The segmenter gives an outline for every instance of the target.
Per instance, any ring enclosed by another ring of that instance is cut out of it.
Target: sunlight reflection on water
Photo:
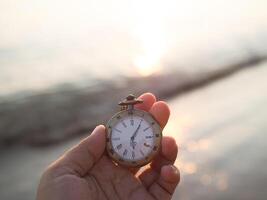
[[[267,71],[267,64],[265,63],[256,68],[244,71],[239,74],[188,95],[182,96],[176,100],[170,101],[171,113],[170,120],[163,133],[175,137],[179,148],[178,158],[174,164],[181,170],[181,183],[173,199],[220,199],[233,199],[245,196],[249,199],[253,196],[258,199],[264,199],[265,197],[261,192],[265,186],[266,181],[261,181],[263,176],[267,180],[262,168],[266,161],[264,158],[266,150],[266,116],[267,111],[265,106],[267,97],[265,91],[267,87],[266,77]],[[250,189],[244,190],[245,187]]]

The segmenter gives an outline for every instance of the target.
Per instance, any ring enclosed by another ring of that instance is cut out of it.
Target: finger
[[[143,103],[135,105],[135,108],[146,111],[149,111],[152,106],[156,101],[156,97],[151,93],[145,93],[143,94],[138,98],[143,100]]]
[[[156,101],[156,97],[151,93],[145,93],[143,94],[139,97],[138,98],[143,100],[143,103],[135,105],[135,108],[138,109],[143,110],[148,112],[152,106]],[[140,168],[138,167],[136,168],[130,168],[129,170],[134,174],[136,174]]]
[[[170,110],[168,106],[165,102],[161,101],[157,101],[159,102],[154,103],[150,109],[150,111],[149,111],[160,125],[162,129],[164,128],[168,121],[170,114]]]
[[[153,94],[149,93],[146,93],[138,97],[144,100],[144,102],[145,103],[136,105],[137,106],[138,106],[137,108],[146,110],[146,111],[150,110],[149,111],[159,124],[160,124],[161,128],[164,128],[168,121],[170,114],[170,110],[167,104],[164,102],[163,101],[155,102],[156,100],[155,96]],[[134,168],[130,170],[133,174],[136,174],[140,168]]]
[[[139,175],[139,178],[145,187],[147,188],[159,177],[161,169],[164,165],[169,165],[174,163],[176,159],[178,151],[178,147],[174,139],[174,138],[166,136],[162,139],[161,151],[160,152],[155,158],[150,165],[150,168],[147,169]]]
[[[128,168],[128,169],[132,174],[136,174],[140,169],[140,167],[135,167],[133,168]]]
[[[167,166],[162,167],[161,171],[160,176],[150,187],[149,190],[150,194],[154,196],[157,199],[171,199],[176,187],[180,180],[180,174],[178,170],[175,166],[171,165],[167,165]]]
[[[174,138],[169,136],[165,136],[162,140],[161,150],[159,154],[154,158],[151,164],[151,168],[158,172],[159,173],[162,167],[162,166],[172,164],[174,163],[177,157],[178,151],[178,147]]]
[[[105,148],[106,140],[105,126],[101,125],[95,128],[91,135],[86,138],[83,140],[77,145],[64,154],[61,158],[56,161],[53,166],[60,170],[61,173],[74,173],[83,176],[89,171],[101,156],[104,152]]]

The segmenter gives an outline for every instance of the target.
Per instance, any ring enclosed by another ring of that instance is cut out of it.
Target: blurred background
[[[89,133],[98,123],[104,123],[118,108],[115,104],[130,93],[138,95],[148,91],[155,93],[160,100],[166,100],[171,108],[171,118],[163,134],[174,136],[180,147],[179,156],[175,164],[181,169],[182,180],[173,198],[178,200],[213,199],[266,199],[267,171],[265,165],[267,161],[266,153],[267,149],[267,21],[267,2],[263,0],[167,0],[163,1],[149,0],[72,0],[68,1],[36,0],[0,0],[0,199],[35,199],[36,191],[40,176],[47,165]]]

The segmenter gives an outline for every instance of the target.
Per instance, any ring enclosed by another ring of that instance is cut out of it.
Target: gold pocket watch
[[[160,126],[156,120],[154,119],[152,115],[145,111],[136,109],[134,107],[135,104],[143,103],[142,99],[136,99],[134,95],[129,95],[126,99],[118,104],[122,107],[121,111],[115,114],[108,122],[106,126],[107,134],[107,144],[106,146],[108,154],[115,162],[121,165],[129,167],[139,167],[148,164],[154,157],[158,152],[160,148],[162,136],[162,131]]]

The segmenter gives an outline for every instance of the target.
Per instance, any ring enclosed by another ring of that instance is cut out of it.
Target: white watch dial
[[[128,115],[128,116],[120,119],[112,128],[111,136],[110,138],[112,147],[115,152],[122,158],[126,160],[132,161],[136,161],[141,160],[145,158],[153,151],[155,134],[154,135],[153,129],[151,123],[147,122],[146,119],[136,115]]]

